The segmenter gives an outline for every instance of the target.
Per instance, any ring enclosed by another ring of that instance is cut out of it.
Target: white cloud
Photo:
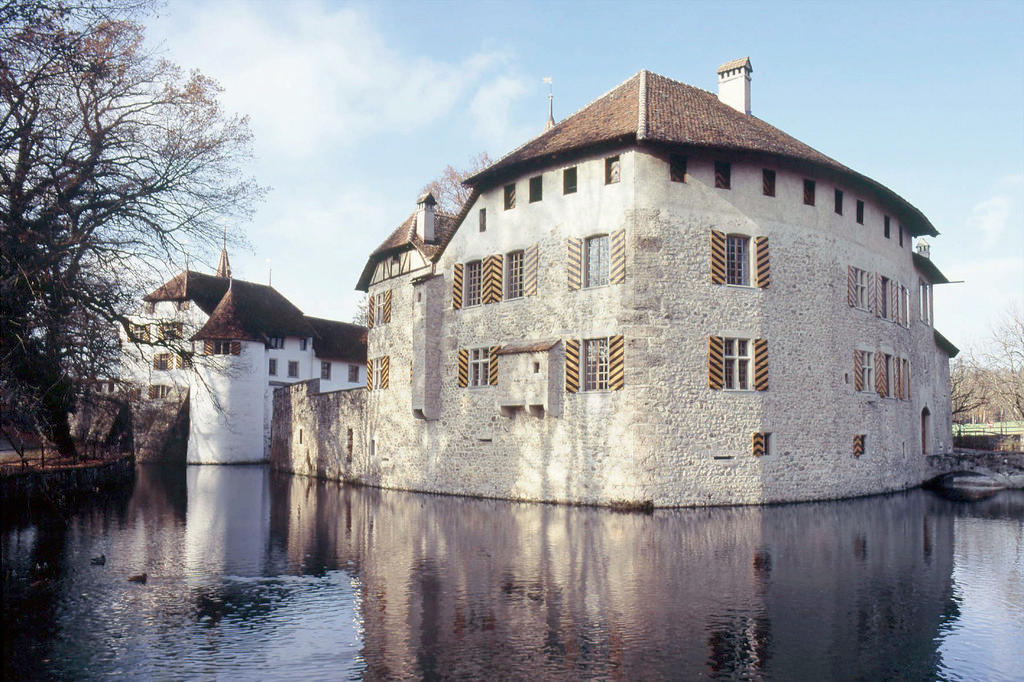
[[[976,204],[967,218],[967,226],[970,233],[980,232],[982,236],[982,248],[989,249],[999,245],[1012,221],[1020,227],[1021,219],[1020,193],[1024,186],[1024,175],[1010,175],[997,182],[999,193]]]
[[[936,327],[958,345],[964,347],[980,343],[988,337],[992,326],[1009,307],[1024,301],[1024,263],[1019,253],[965,262],[944,269],[949,279],[964,282],[936,286],[935,305]]]
[[[483,141],[488,149],[495,150],[495,159],[499,156],[540,133],[542,129],[540,124],[533,130],[521,125],[517,126],[512,123],[511,107],[530,90],[526,79],[515,76],[500,76],[481,86],[472,98],[469,109],[474,125],[474,134]]]

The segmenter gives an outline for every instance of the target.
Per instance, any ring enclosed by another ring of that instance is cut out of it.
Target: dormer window
[[[620,182],[620,157],[617,155],[605,159],[605,184],[612,184]]]
[[[284,349],[284,337],[269,337],[267,343],[267,347],[271,349]]]

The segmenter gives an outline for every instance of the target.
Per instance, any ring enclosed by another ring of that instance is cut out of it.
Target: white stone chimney
[[[916,245],[916,252],[920,255],[926,258],[930,258],[930,245],[926,240],[922,238],[917,240]]]
[[[420,195],[417,201],[416,224],[416,231],[420,238],[425,242],[435,242],[435,211],[436,201],[430,192]]]
[[[721,102],[747,115],[751,114],[751,96],[750,87],[752,68],[749,57],[745,57],[722,64],[717,70],[718,78],[718,97]]]

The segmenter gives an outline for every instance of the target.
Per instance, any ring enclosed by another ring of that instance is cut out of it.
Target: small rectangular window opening
[[[577,168],[576,166],[564,169],[563,174],[563,194],[566,195],[578,192],[577,191]]]
[[[891,238],[890,223],[890,218],[887,214],[884,217],[884,236],[887,240]]]
[[[670,180],[673,182],[686,183],[687,158],[684,155],[672,154],[670,156]]]
[[[299,365],[298,361],[288,361],[288,378],[297,378],[299,374]]]
[[[478,213],[479,225],[479,232],[486,232],[486,208],[481,208]]]
[[[348,365],[348,381],[351,383],[359,383],[359,365]]]
[[[277,358],[270,358],[269,361],[268,373],[272,376],[277,376]]]
[[[731,164],[727,162],[716,161],[714,164],[715,172],[715,187],[723,189],[731,189]]]
[[[835,189],[835,197],[834,210],[836,214],[843,215],[843,193],[840,189]]]
[[[900,247],[904,247],[904,231],[901,223],[898,226],[898,242]]]
[[[864,224],[864,202],[861,200],[857,200],[856,205],[856,222],[859,224]]]
[[[805,179],[803,183],[803,201],[804,205],[815,206],[815,181],[807,179]]]
[[[321,379],[326,380],[331,380],[331,362],[327,361],[323,361],[321,364]]]
[[[620,182],[620,157],[617,155],[605,159],[605,184],[612,184]]]
[[[509,210],[514,208],[516,203],[516,185],[513,183],[505,186],[504,189],[504,209]]]
[[[776,175],[774,170],[768,169],[763,169],[762,176],[762,191],[764,196],[772,197],[776,196]]]
[[[534,374],[539,374],[541,366],[539,362],[534,362],[533,365],[533,370]]]
[[[529,179],[529,202],[532,203],[542,201],[542,176],[536,176]]]

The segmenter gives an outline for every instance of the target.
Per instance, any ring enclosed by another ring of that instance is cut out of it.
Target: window
[[[283,337],[269,337],[267,344],[269,348],[274,349],[284,349],[284,341],[285,341]]]
[[[189,310],[190,306],[190,301],[186,299],[186,300],[179,301],[175,304],[178,311],[182,311]]]
[[[387,292],[381,292],[371,298],[374,306],[374,320],[375,326],[389,322],[386,313]]]
[[[289,378],[297,378],[299,375],[299,365],[298,361],[288,361],[288,365],[287,372]]]
[[[151,315],[155,313],[155,302],[148,301],[144,303],[144,310],[145,314]]]
[[[843,193],[840,189],[835,189],[834,208],[835,213],[841,215],[843,214]]]
[[[481,261],[473,261],[465,264],[464,273],[464,306],[468,307],[481,304]]]
[[[270,358],[268,361],[268,374],[271,376],[277,376],[277,358]]]
[[[582,345],[584,373],[583,391],[594,391],[609,390],[609,338],[604,338],[584,340]]]
[[[815,181],[807,179],[805,179],[803,183],[803,201],[804,205],[815,206]]]
[[[150,385],[149,390],[149,397],[152,399],[164,399],[168,397],[172,387],[168,385]]]
[[[859,224],[864,224],[864,202],[861,200],[857,200],[856,205],[856,222]]]
[[[524,252],[520,250],[511,252],[506,255],[505,276],[506,280],[505,285],[505,299],[511,299],[519,298],[523,296],[523,262]]]
[[[301,338],[299,342],[300,350],[301,351],[306,351],[308,346],[308,338]]]
[[[215,355],[219,355],[240,354],[232,352],[232,341],[217,340],[210,342],[210,354]]]
[[[723,358],[724,368],[724,388],[728,390],[750,390],[750,344],[748,339],[725,338]]]
[[[890,218],[887,214],[884,217],[884,236],[887,240],[891,238],[890,229]]]
[[[605,184],[612,184],[620,182],[620,158],[617,154],[616,156],[605,158]]]
[[[323,380],[331,380],[331,362],[327,361],[321,361],[320,378]]]
[[[164,371],[173,369],[173,364],[172,355],[169,353],[162,353],[158,354],[155,354],[153,360],[153,365],[154,369]]]
[[[348,383],[359,383],[359,366],[350,364],[348,367]]]
[[[730,189],[731,187],[731,165],[727,162],[716,161],[714,164],[715,174],[715,188]]]
[[[856,384],[861,391],[870,392],[874,391],[874,353],[870,351],[858,350],[860,374],[860,382]]]
[[[852,268],[854,291],[854,298],[853,302],[855,307],[865,310],[869,310],[869,278],[867,272],[858,268]]]
[[[888,319],[890,315],[890,297],[889,293],[890,289],[890,279],[884,277],[880,277],[881,296],[879,297],[880,309],[878,312],[878,316],[884,319]]]
[[[900,247],[904,247],[904,231],[901,223],[898,226],[898,243]]]
[[[684,155],[672,154],[670,156],[670,180],[674,182],[686,183],[687,158]]]
[[[479,232],[486,232],[486,208],[481,208],[478,213],[479,225]]]
[[[586,239],[584,256],[585,262],[584,272],[585,278],[584,287],[594,287],[607,285],[609,277],[609,239],[608,235],[593,236]]]
[[[772,197],[776,196],[776,175],[774,170],[768,169],[763,169],[762,174],[762,191],[763,195]]]
[[[536,176],[529,179],[529,202],[532,203],[542,201],[542,189],[543,185],[542,180],[542,176]]]
[[[577,168],[576,166],[564,169],[563,174],[563,194],[565,195],[575,193],[577,192]]]
[[[516,185],[514,183],[504,186],[504,209],[509,210],[515,208],[516,198]]]
[[[164,322],[159,325],[159,330],[160,338],[166,340],[177,340],[182,338],[182,323],[178,322]]]
[[[130,329],[131,335],[133,339],[139,342],[148,343],[150,339],[149,334],[149,325],[143,324],[131,324]]]
[[[726,283],[733,285],[749,286],[749,238],[744,236],[728,235],[726,239]]]
[[[470,350],[470,386],[485,386],[489,384],[490,348],[485,347],[483,348],[475,348]]]
[[[923,280],[919,280],[919,319],[926,324],[931,324],[932,286],[930,283]]]

